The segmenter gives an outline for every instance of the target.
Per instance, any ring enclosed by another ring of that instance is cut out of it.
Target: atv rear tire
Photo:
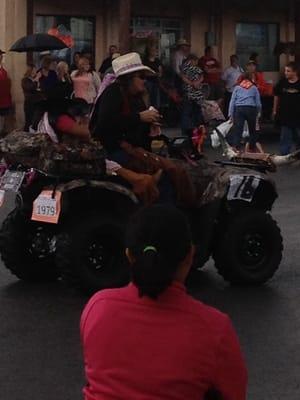
[[[0,250],[2,259],[6,267],[16,276],[21,280],[32,282],[46,282],[58,280],[58,273],[55,264],[54,250],[51,249],[53,245],[52,241],[54,236],[52,229],[49,225],[36,223],[27,218],[18,210],[14,210],[5,220],[0,231]]]
[[[229,221],[227,226],[219,238],[218,242],[213,251],[213,257],[215,261],[215,265],[219,273],[225,280],[235,284],[257,285],[262,284],[269,280],[275,273],[279,266],[282,259],[283,246],[283,242],[280,230],[276,223],[270,215],[260,211],[246,209],[244,215],[239,213]]]
[[[124,247],[124,233],[125,225],[112,216],[102,215],[93,215],[85,218],[83,224],[74,225],[67,228],[67,232],[58,237],[56,254],[57,260],[57,264],[60,269],[63,279],[78,287],[85,292],[92,293],[99,290],[109,288],[121,287],[129,282],[129,269],[126,261]]]

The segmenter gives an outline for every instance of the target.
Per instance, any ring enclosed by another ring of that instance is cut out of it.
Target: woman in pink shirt
[[[132,218],[128,229],[126,253],[132,267],[132,283],[127,287],[99,292],[89,302],[81,317],[81,329],[87,384],[84,390],[85,400],[201,400],[205,399],[246,400],[247,373],[239,343],[229,318],[220,312],[195,300],[186,293],[184,282],[192,265],[194,252],[190,230],[184,215],[174,208],[163,206],[154,206],[142,210]]]
[[[96,72],[91,70],[90,61],[86,57],[81,57],[78,62],[78,70],[72,72],[71,77],[73,82],[74,90],[74,94],[76,98],[81,98],[88,102],[91,106],[94,102],[97,96],[101,81],[99,76]]]

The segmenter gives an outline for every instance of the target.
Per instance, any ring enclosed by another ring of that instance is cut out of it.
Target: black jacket
[[[141,98],[125,98],[120,87],[119,83],[115,82],[108,87],[100,97],[97,102],[91,119],[90,130],[93,137],[101,141],[106,150],[110,153],[120,149],[120,141],[126,141],[136,147],[142,147],[148,150],[150,149],[150,141],[148,135],[150,128],[149,124],[143,123],[140,119],[139,112],[146,110],[146,106]]]

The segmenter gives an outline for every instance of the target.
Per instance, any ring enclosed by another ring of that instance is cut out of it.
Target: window
[[[176,43],[183,35],[183,24],[181,19],[173,18],[138,17],[134,17],[131,22],[131,27],[133,39],[133,48],[143,54],[147,42],[147,38],[151,37],[157,39],[159,50],[159,56],[164,64],[168,64],[170,62],[172,47],[173,49]]]
[[[274,23],[238,23],[236,27],[237,53],[239,56],[241,64],[245,65],[249,59],[251,53],[255,52],[259,54],[259,66],[262,71],[275,71],[279,70],[279,60],[278,56],[274,55],[274,50],[279,38],[279,25]]]
[[[61,50],[50,52],[54,56],[71,63],[75,52],[79,51],[80,52],[90,53],[94,56],[94,47],[95,49],[94,39],[95,23],[94,18],[86,17],[53,16],[36,16],[36,33],[47,33],[55,35],[65,42],[67,48]]]

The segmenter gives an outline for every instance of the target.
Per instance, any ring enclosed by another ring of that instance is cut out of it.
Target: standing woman
[[[45,97],[47,97],[49,93],[57,83],[57,75],[55,71],[53,69],[53,59],[49,56],[45,56],[42,60],[41,65],[41,69],[38,71],[40,76],[39,82],[40,88]]]
[[[22,87],[24,95],[24,106],[25,122],[24,131],[28,132],[33,120],[36,105],[44,98],[40,90],[39,86],[39,82],[40,74],[38,74],[35,65],[31,64],[27,64],[27,69],[21,82]]]
[[[94,102],[97,96],[98,92],[101,82],[98,74],[94,71],[92,71],[89,59],[85,57],[81,57],[78,62],[78,69],[72,72],[71,77],[73,82],[74,88],[74,94],[76,98],[83,98],[91,107]]]
[[[11,87],[11,81],[6,70],[4,68],[2,63],[3,61],[3,57],[4,51],[0,50],[0,136],[2,133],[4,128],[5,118],[9,113],[10,110],[12,106]]]
[[[256,149],[257,137],[256,126],[257,118],[262,108],[259,90],[252,80],[251,75],[246,73],[242,78],[240,83],[235,88],[233,92],[229,107],[229,116],[232,120],[234,124],[234,136],[233,145],[240,150],[245,121],[248,123],[249,131],[249,146],[252,151]]]
[[[57,75],[57,79],[58,79],[56,83],[51,89],[48,94],[48,98],[55,99],[70,99],[72,95],[73,91],[73,83],[69,73],[69,67],[67,63],[63,61],[61,61],[57,64],[56,71]]]
[[[148,90],[150,99],[150,105],[159,110],[160,104],[160,96],[159,79],[161,78],[163,70],[162,69],[162,64],[160,60],[157,56],[157,50],[156,46],[147,47],[143,64],[147,66],[156,73],[153,75],[148,75],[146,82],[146,86]]]

